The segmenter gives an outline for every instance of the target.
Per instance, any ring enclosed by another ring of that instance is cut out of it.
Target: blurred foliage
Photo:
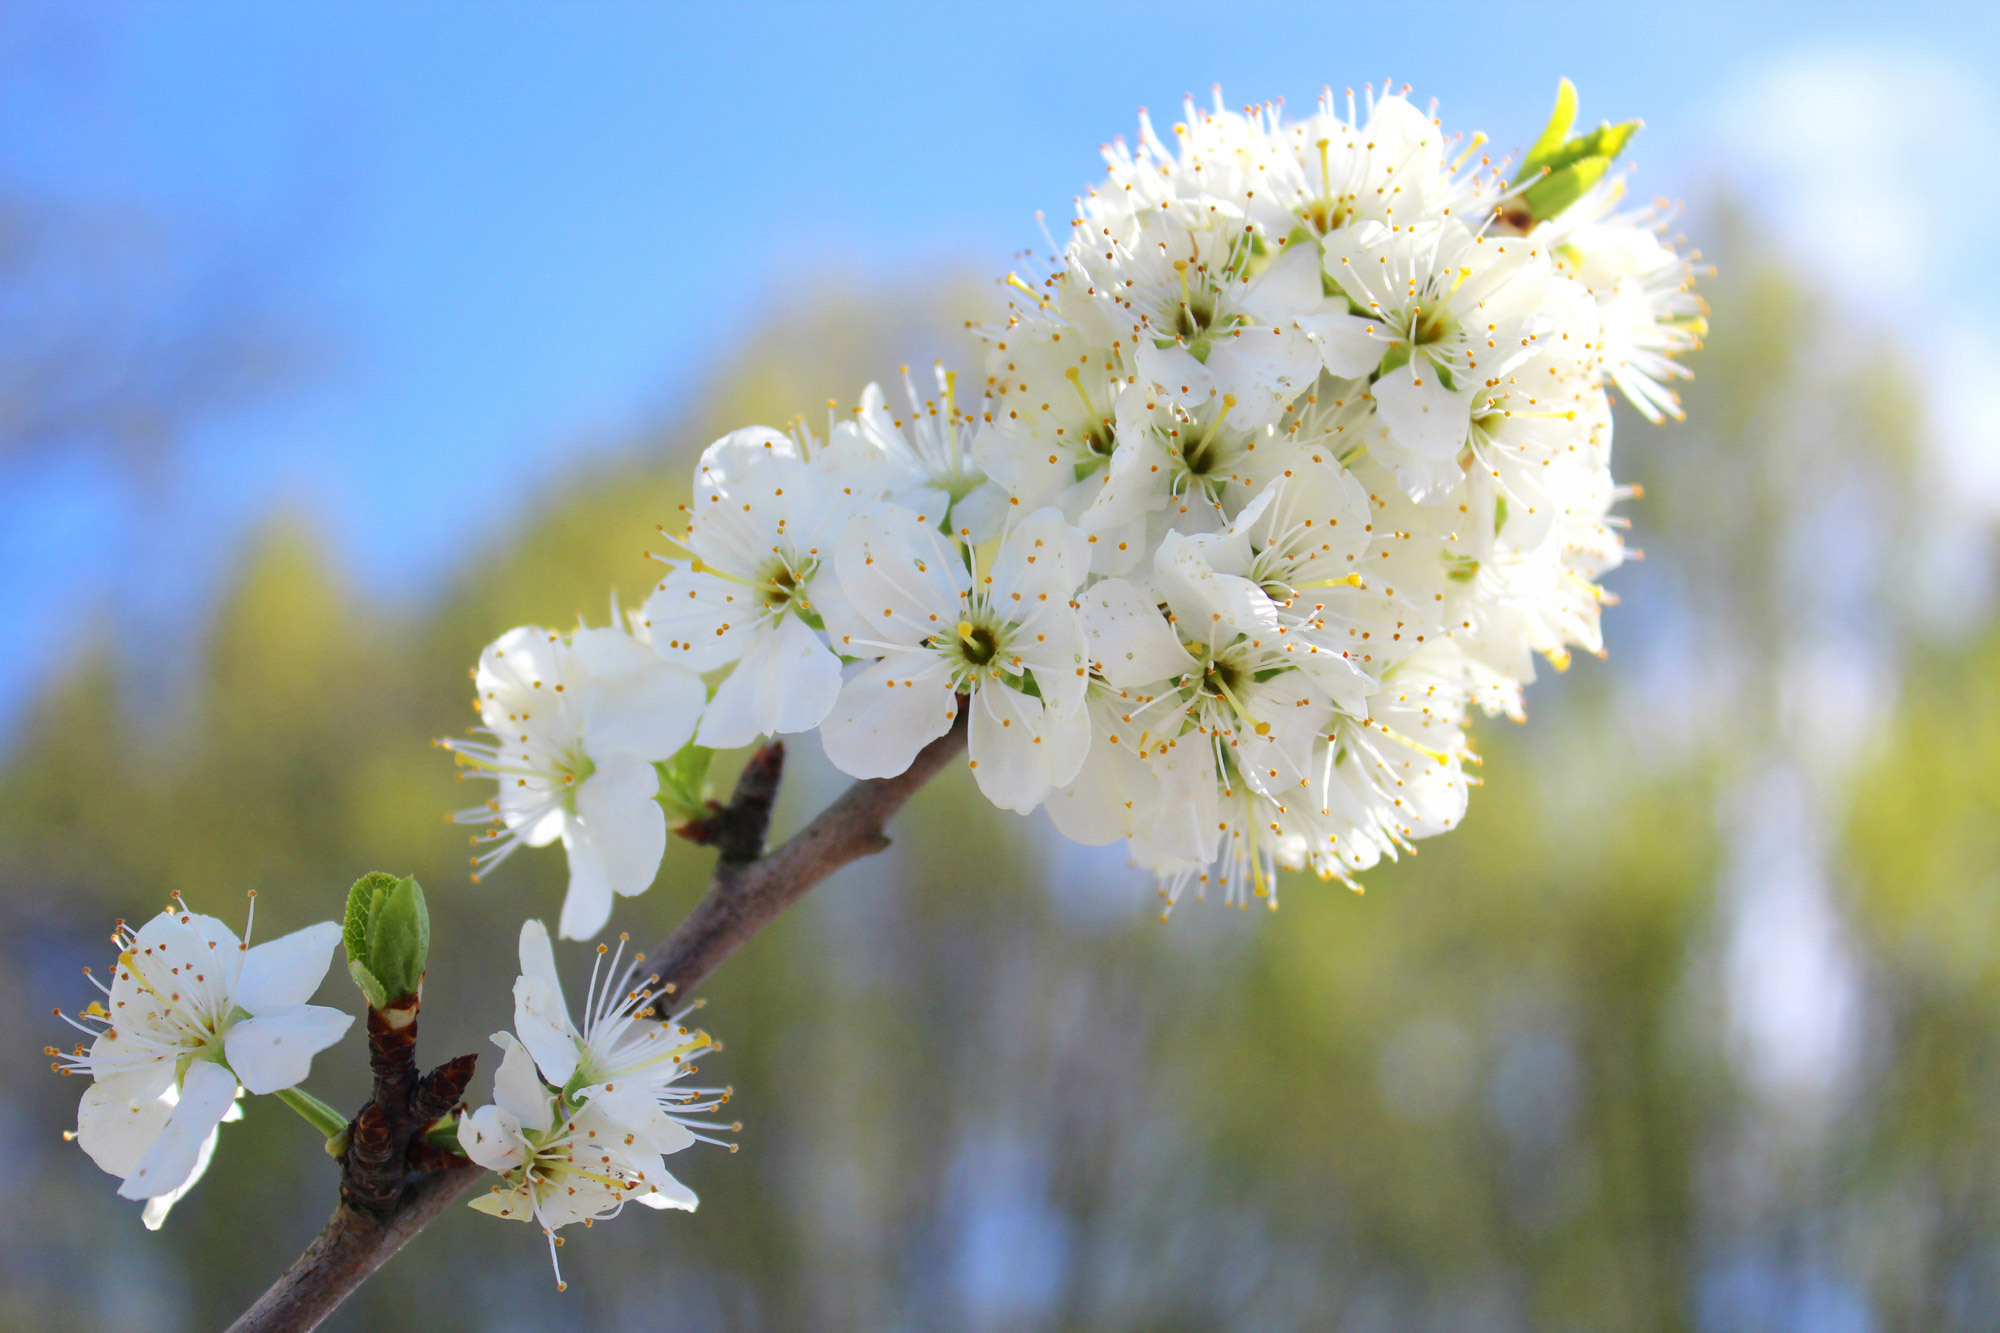
[[[1650,492],[1633,510],[1650,560],[1615,578],[1614,657],[1533,689],[1534,725],[1483,724],[1486,782],[1462,830],[1367,878],[1367,894],[1289,882],[1275,917],[1187,904],[1160,928],[1120,853],[1066,847],[1040,822],[996,813],[954,772],[918,798],[889,852],[828,883],[716,975],[704,1020],[728,1045],[708,1073],[738,1088],[743,1153],[687,1152],[671,1164],[704,1198],[694,1216],[643,1214],[572,1236],[558,1298],[536,1234],[457,1210],[396,1259],[329,1328],[362,1329],[1484,1329],[1986,1328],[1999,1321],[1995,894],[2000,836],[2000,636],[1943,649],[1910,638],[1882,560],[1830,591],[1812,587],[1843,494],[1870,487],[1882,550],[1912,511],[1910,405],[1876,348],[1827,359],[1826,315],[1724,217],[1726,262],[1687,428],[1620,420],[1625,466]],[[558,910],[562,857],[527,851],[479,886],[467,883],[465,835],[441,817],[469,797],[426,741],[466,722],[465,672],[483,643],[513,623],[605,617],[607,584],[633,605],[656,575],[643,550],[674,509],[693,450],[726,427],[843,399],[912,350],[972,354],[925,312],[969,305],[961,294],[823,295],[727,365],[699,410],[540,496],[434,605],[401,617],[355,601],[307,519],[279,515],[251,544],[206,637],[200,680],[174,718],[137,725],[120,664],[147,649],[111,628],[40,701],[0,772],[0,1030],[16,1052],[56,1039],[48,1007],[77,1003],[111,918],[148,913],[172,890],[228,918],[258,889],[260,937],[339,914],[347,884],[377,868],[422,879],[434,922],[421,1049],[432,1060],[476,1049],[508,1022],[518,921]],[[1761,752],[1796,743],[1796,655],[1827,624],[1861,624],[1910,661],[1891,720],[1854,754],[1837,873],[1873,1003],[1862,1085],[1834,1092],[1834,1131],[1800,1131],[1747,1096],[1729,1051],[1719,964],[1729,809]],[[0,1092],[0,1329],[218,1328],[293,1257],[332,1206],[334,1173],[308,1127],[267,1099],[227,1132],[210,1175],[154,1236],[80,1152],[55,1140],[80,1089],[21,1063]],[[708,854],[675,845],[657,886],[614,919],[641,944],[662,937],[700,889]],[[1750,1221],[1715,1200],[1763,1134],[1793,1145]],[[840,784],[807,743],[796,747],[779,832],[806,819]],[[320,1058],[309,1086],[337,1105],[358,1105],[366,1072],[352,1040]],[[1863,1323],[1816,1323],[1809,1312],[1851,1298]],[[566,945],[558,956],[579,991],[590,952]],[[321,999],[358,1004],[336,968]]]

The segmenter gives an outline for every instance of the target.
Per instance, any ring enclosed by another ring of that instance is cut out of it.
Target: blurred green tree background
[[[572,1237],[558,1297],[538,1234],[457,1209],[395,1260],[330,1326],[348,1330],[597,1329],[1946,1330],[2000,1326],[2000,633],[1923,598],[1921,420],[1892,356],[1816,302],[1725,208],[1702,222],[1722,267],[1686,427],[1619,419],[1621,470],[1647,491],[1628,511],[1648,559],[1613,577],[1612,654],[1533,687],[1531,725],[1482,724],[1485,784],[1461,830],[1366,878],[1366,895],[1298,879],[1274,916],[1187,904],[1162,928],[1121,852],[1067,847],[1041,821],[995,812],[954,771],[901,817],[894,848],[824,886],[717,974],[704,1020],[728,1045],[707,1071],[737,1087],[743,1152],[689,1152],[671,1164],[703,1197],[696,1215],[635,1215]],[[59,1131],[81,1090],[28,1056],[65,1035],[48,1010],[88,998],[78,967],[108,962],[104,932],[182,892],[199,908],[238,920],[254,888],[262,938],[337,913],[347,884],[370,869],[417,873],[428,889],[435,935],[421,1049],[432,1059],[477,1049],[490,1077],[490,1033],[509,1024],[518,922],[558,910],[562,857],[527,851],[473,886],[450,762],[426,743],[468,721],[465,673],[484,641],[517,622],[603,622],[607,584],[635,602],[656,576],[643,551],[680,499],[695,451],[730,425],[783,421],[931,352],[977,364],[956,322],[986,298],[959,289],[815,296],[755,338],[699,407],[536,499],[428,605],[373,607],[341,587],[328,536],[299,514],[276,514],[244,552],[184,691],[131,683],[147,647],[110,622],[17,727],[0,779],[0,1028],[10,1055],[0,1110],[0,1329],[203,1329],[222,1326],[292,1259],[331,1209],[336,1174],[302,1121],[266,1098],[226,1132],[214,1168],[157,1235]],[[708,853],[676,845],[656,887],[613,919],[641,945],[663,936],[700,890]],[[776,833],[796,828],[841,785],[806,742],[795,753]],[[353,1038],[320,1058],[308,1086],[337,1105],[360,1103],[365,1061]],[[358,1008],[337,968],[320,998]]]

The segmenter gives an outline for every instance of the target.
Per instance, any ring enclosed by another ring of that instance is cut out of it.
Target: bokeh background
[[[1533,687],[1530,726],[1482,725],[1485,782],[1462,829],[1348,891],[1288,881],[1276,916],[1186,906],[1163,928],[1118,851],[1076,849],[947,776],[902,816],[893,850],[820,888],[707,987],[745,1150],[676,1158],[704,1205],[576,1233],[558,1298],[538,1235],[457,1209],[393,1262],[331,1326],[346,1330],[1680,1330],[1825,1333],[2000,1328],[2000,646],[1994,605],[2000,450],[1994,10],[1970,6],[993,7],[66,5],[0,7],[0,1051],[0,1329],[204,1330],[221,1326],[297,1253],[331,1207],[335,1174],[302,1121],[266,1099],[226,1132],[214,1170],[155,1235],[61,1132],[79,1093],[40,1058],[115,917],[147,914],[172,890],[228,918],[258,889],[260,935],[331,916],[362,871],[415,871],[429,888],[435,932],[423,1049],[443,1059],[506,1025],[519,919],[557,910],[561,856],[526,852],[477,887],[444,812],[465,799],[428,739],[465,724],[465,672],[483,642],[520,621],[602,620],[608,587],[636,598],[695,451],[729,426],[816,414],[905,362],[978,357],[962,326],[996,308],[992,281],[1096,173],[1095,145],[1217,80],[1239,101],[1396,78],[1505,149],[1531,140],[1563,73],[1579,82],[1587,119],[1645,116],[1636,189],[1686,201],[1678,226],[1717,268],[1685,426],[1617,425],[1641,562],[1612,577],[1611,653]],[[614,923],[648,943],[694,901],[708,854],[677,845],[656,887]],[[809,743],[798,747],[777,831],[795,828],[839,787]],[[309,1087],[342,1106],[363,1095],[360,1046],[322,1055]],[[336,969],[321,999],[358,1008]]]

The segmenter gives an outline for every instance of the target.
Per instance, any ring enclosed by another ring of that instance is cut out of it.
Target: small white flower
[[[1162,544],[1154,565],[1160,593],[1144,592],[1129,580],[1101,580],[1081,597],[1093,667],[1111,686],[1139,696],[1132,720],[1142,725],[1135,743],[1160,784],[1152,818],[1134,832],[1164,857],[1204,865],[1216,859],[1219,839],[1227,826],[1222,807],[1246,789],[1281,803],[1292,800],[1309,778],[1312,749],[1334,711],[1323,690],[1289,658],[1270,599],[1244,580],[1220,578],[1185,557],[1193,539],[1173,533]]]
[[[981,467],[1023,513],[1053,505],[1077,526],[1104,486],[1118,438],[1117,413],[1120,394],[1131,377],[1120,349],[1088,348],[1074,331],[1053,320],[1039,318],[999,335],[989,361],[992,425],[979,433],[972,446]],[[1103,573],[1124,572],[1138,558],[1137,533],[1112,532],[1100,525],[1092,545],[1093,570]]]
[[[1313,799],[1294,808],[1295,825],[1302,833],[1312,867],[1325,877],[1348,880],[1349,872],[1369,868],[1385,855],[1391,858],[1414,841],[1455,828],[1465,809],[1469,789],[1462,764],[1473,757],[1463,729],[1465,693],[1427,670],[1411,666],[1370,698],[1367,718],[1339,716],[1316,752],[1317,771],[1311,790]]]
[[[879,385],[869,384],[852,416],[834,426],[829,437],[830,450],[845,451],[836,466],[845,470],[859,459],[879,474],[876,484],[880,498],[915,512],[922,521],[943,525],[977,544],[998,535],[1007,502],[999,487],[989,483],[978,465],[980,420],[958,408],[955,373],[936,366],[937,398],[921,400],[905,366],[902,372],[908,407],[901,415],[889,409]]]
[[[1553,325],[1552,298],[1567,283],[1554,275],[1541,244],[1516,237],[1480,237],[1453,219],[1393,228],[1365,221],[1335,232],[1324,241],[1325,271],[1376,324],[1381,356],[1372,388],[1377,412],[1395,446],[1423,461],[1454,458],[1466,442],[1474,399],[1480,389],[1532,354]]]
[[[499,1174],[503,1182],[470,1202],[472,1208],[503,1219],[537,1223],[545,1232],[559,1290],[567,1287],[560,1274],[557,1230],[576,1222],[591,1222],[616,1216],[630,1198],[652,1208],[695,1209],[696,1197],[667,1174],[659,1156],[596,1103],[573,1104],[542,1083],[528,1050],[509,1032],[492,1036],[505,1055],[495,1077],[495,1102],[477,1109],[459,1123],[459,1143],[467,1158]]]
[[[677,563],[645,603],[642,622],[656,650],[665,658],[701,674],[735,664],[709,703],[696,738],[704,747],[729,748],[748,744],[760,735],[797,733],[819,725],[840,689],[840,660],[824,643],[817,585],[833,544],[852,514],[875,501],[881,478],[848,453],[816,458],[803,431],[798,440],[761,427],[738,430],[709,446],[699,463],[684,545],[692,558]]]
[[[1281,254],[1266,267],[1257,260],[1262,237],[1240,216],[1207,205],[1148,211],[1130,219],[1090,215],[1069,249],[1069,261],[1077,274],[1114,306],[1137,357],[1139,379],[1182,401],[1201,402],[1213,392],[1232,394],[1238,401],[1238,421],[1243,427],[1268,426],[1310,385],[1321,367],[1320,350],[1293,317],[1320,310],[1321,293],[1312,256]]]
[[[1684,418],[1677,395],[1665,385],[1692,375],[1672,358],[1698,348],[1706,331],[1707,306],[1694,292],[1694,260],[1679,255],[1662,236],[1667,217],[1658,206],[1614,213],[1627,188],[1624,173],[1607,177],[1561,215],[1537,228],[1532,238],[1547,245],[1560,270],[1577,280],[1595,300],[1601,324],[1605,372],[1634,406],[1652,422]]]
[[[693,1057],[702,1050],[719,1049],[707,1033],[687,1028],[681,1021],[686,1012],[662,1020],[653,1016],[669,992],[639,977],[643,956],[636,956],[621,973],[617,954],[606,964],[607,946],[598,945],[581,1031],[570,1019],[545,926],[532,918],[523,924],[519,942],[521,973],[514,986],[516,1034],[532,1055],[543,1077],[573,1100],[587,1100],[657,1154],[673,1154],[700,1140],[736,1150],[736,1145],[709,1136],[704,1130],[741,1128],[716,1125],[700,1118],[729,1101],[730,1089],[680,1087],[680,1081],[694,1070]],[[657,1188],[671,1193],[681,1188],[664,1175],[656,1180]]]
[[[826,753],[835,765],[855,777],[891,776],[905,771],[924,745],[948,731],[958,715],[958,694],[970,700],[969,761],[982,792],[1000,807],[1027,814],[1054,788],[1070,781],[1081,764],[1091,735],[1082,708],[1087,683],[1083,631],[1071,600],[1089,565],[1085,539],[1053,508],[1038,510],[1011,526],[984,574],[975,577],[963,554],[908,511],[887,505],[880,512],[856,518],[839,544],[836,565],[844,602],[833,635],[843,654],[879,659],[849,680],[821,730]]]
[[[522,845],[544,846],[560,838],[568,855],[570,882],[560,929],[569,938],[589,938],[607,921],[614,895],[636,895],[650,887],[665,849],[666,829],[654,763],[669,758],[688,741],[702,712],[705,688],[693,673],[663,661],[649,646],[618,629],[579,628],[568,638],[531,625],[510,631],[485,649],[474,677],[487,739],[447,739],[439,742],[476,774],[499,784],[494,800],[454,816],[460,823],[497,823],[482,839],[487,849],[474,861],[478,878]]]
[[[353,1019],[335,1009],[305,1003],[321,982],[340,937],[340,925],[327,921],[251,948],[217,918],[190,912],[177,901],[134,933],[121,921],[113,937],[121,949],[106,997],[69,1022],[93,1038],[90,1048],[58,1055],[60,1072],[89,1074],[94,1080],[79,1104],[77,1141],[101,1168],[122,1178],[121,1197],[148,1201],[144,1222],[153,1229],[206,1168],[222,1120],[236,1118],[236,1100],[244,1090],[261,1095],[293,1087],[307,1076],[313,1056],[343,1036]]]

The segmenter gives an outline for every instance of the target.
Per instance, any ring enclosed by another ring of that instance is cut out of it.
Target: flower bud
[[[400,878],[378,871],[363,877],[350,889],[343,932],[350,974],[371,1008],[379,1010],[402,1006],[420,993],[429,944],[429,921],[422,890],[413,876]]]

